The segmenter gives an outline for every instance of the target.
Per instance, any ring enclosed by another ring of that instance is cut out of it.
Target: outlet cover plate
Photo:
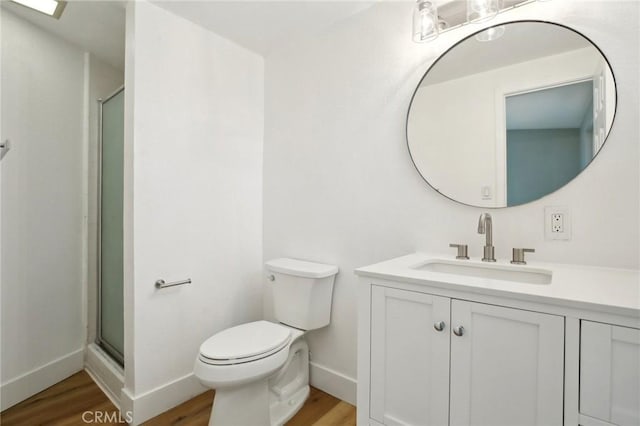
[[[571,218],[570,209],[565,206],[545,206],[544,223],[545,240],[571,240]],[[554,232],[553,217],[556,214],[562,214],[562,232]]]

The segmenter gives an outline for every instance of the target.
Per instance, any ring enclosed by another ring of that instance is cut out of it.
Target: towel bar
[[[190,278],[188,278],[188,279],[180,281],[170,282],[169,283],[165,282],[166,281],[162,279],[158,279],[155,283],[155,285],[156,289],[160,289],[175,286],[186,284],[190,284],[192,282]]]

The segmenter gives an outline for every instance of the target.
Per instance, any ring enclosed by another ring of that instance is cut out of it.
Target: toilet
[[[309,351],[304,336],[307,331],[324,327],[329,324],[334,280],[338,270],[337,266],[287,258],[282,258],[265,262],[269,280],[273,285],[274,315],[278,323],[263,320],[247,323],[223,330],[208,339],[202,344],[195,363],[194,374],[203,385],[216,390],[209,426],[263,426],[282,425],[292,417],[302,406],[309,394]]]

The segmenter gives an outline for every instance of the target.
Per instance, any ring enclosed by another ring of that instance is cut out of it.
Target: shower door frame
[[[102,182],[103,124],[103,104],[107,102],[125,90],[124,84],[107,97],[98,99],[98,130],[97,153],[97,231],[96,237],[97,243],[96,281],[97,285],[96,328],[96,344],[102,349],[119,364],[124,368],[124,354],[122,354],[110,344],[102,338]]]

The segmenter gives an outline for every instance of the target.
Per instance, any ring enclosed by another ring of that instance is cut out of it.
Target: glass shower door
[[[98,312],[97,343],[119,363],[123,364],[124,356],[123,289],[123,173],[124,151],[124,87],[110,97],[100,102],[100,113],[99,208],[98,238],[99,242],[98,277]]]

